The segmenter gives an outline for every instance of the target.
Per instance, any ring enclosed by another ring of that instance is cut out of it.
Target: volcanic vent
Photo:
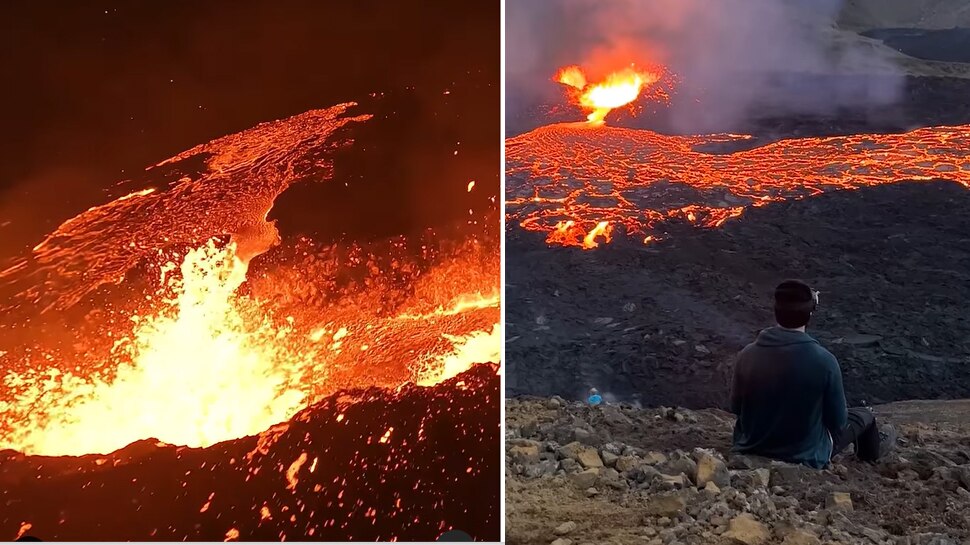
[[[281,539],[313,536],[320,539],[431,539],[451,527],[497,539],[497,459],[499,329],[498,242],[480,220],[477,232],[431,232],[377,241],[319,241],[304,237],[282,237],[268,216],[278,196],[295,183],[325,182],[332,176],[334,152],[352,145],[355,126],[373,121],[349,103],[268,123],[197,146],[148,168],[143,176],[117,184],[122,196],[64,222],[29,253],[0,271],[4,300],[0,435],[3,515],[0,527],[12,536],[28,531],[48,539]]]

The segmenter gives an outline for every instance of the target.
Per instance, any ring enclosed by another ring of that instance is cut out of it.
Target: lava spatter
[[[554,80],[570,88],[569,95],[573,103],[591,112],[587,115],[587,122],[592,125],[602,125],[606,117],[612,110],[630,105],[645,95],[652,100],[663,102],[670,101],[665,87],[656,85],[662,81],[669,84],[674,80],[672,76],[664,67],[643,68],[632,65],[620,70],[609,73],[599,81],[590,81],[585,71],[580,66],[569,66],[561,68],[557,73]]]
[[[262,432],[317,400],[340,389],[377,387],[395,390],[407,383],[433,387],[479,363],[499,361],[498,246],[471,240],[442,255],[423,258],[401,239],[371,252],[357,244],[342,253],[327,245],[282,241],[266,216],[277,196],[295,182],[327,179],[331,173],[330,150],[351,142],[336,131],[370,117],[347,115],[350,103],[261,125],[196,147],[149,168],[143,183],[153,184],[67,220],[28,255],[0,274],[0,280],[20,289],[9,304],[39,320],[79,307],[91,308],[68,347],[39,335],[23,345],[0,353],[0,448],[53,456],[111,452],[139,440],[154,438],[169,444],[203,447]],[[293,251],[257,266],[252,258],[279,244]],[[113,286],[111,304],[104,304],[101,286]],[[355,277],[353,285],[336,287],[338,278]],[[382,261],[375,252],[395,255]]]
[[[829,191],[852,189],[907,180],[949,179],[970,189],[970,126],[948,126],[921,128],[902,134],[872,134],[783,140],[752,149],[723,155],[699,151],[703,146],[751,139],[748,135],[669,136],[645,130],[605,127],[590,130],[583,124],[558,124],[543,127],[506,140],[507,218],[527,230],[544,233],[549,245],[575,246],[588,249],[610,241],[617,230],[648,244],[663,238],[665,222],[680,221],[704,228],[714,228],[744,213],[746,208],[786,199],[799,199]]]

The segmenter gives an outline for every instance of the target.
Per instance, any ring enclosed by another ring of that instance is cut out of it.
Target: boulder
[[[569,475],[569,479],[579,488],[584,490],[594,486],[599,476],[599,469],[595,468],[591,468]]]
[[[618,484],[623,480],[620,475],[615,469],[611,468],[603,468],[599,470],[598,481],[602,483],[610,485],[614,485]],[[623,484],[625,488],[625,480]]]
[[[757,469],[733,471],[731,482],[735,487],[749,492],[758,489],[768,489],[770,482],[770,470],[766,468],[757,468]]]
[[[639,483],[645,483],[660,480],[663,476],[658,470],[651,466],[644,464],[642,464],[624,473],[629,480]]]
[[[825,505],[826,509],[838,511],[853,511],[853,506],[850,494],[847,492],[833,492],[826,497]]]
[[[572,442],[559,448],[559,457],[572,459],[580,463],[584,468],[599,468],[604,466],[603,462],[595,448],[582,444],[577,441]]]
[[[540,462],[539,461],[539,448],[535,445],[522,445],[511,447],[508,452],[513,461],[519,464],[526,465]]]
[[[558,456],[563,459],[576,459],[580,451],[586,448],[585,446],[578,442],[574,441],[560,447],[556,451]]]
[[[730,473],[725,463],[719,458],[709,453],[703,453],[696,464],[696,471],[694,475],[694,483],[699,487],[704,487],[707,483],[711,482],[720,487],[726,487],[730,485]]]
[[[691,458],[684,456],[670,459],[667,463],[663,464],[661,471],[666,474],[675,475],[682,473],[691,477],[697,474],[697,464]]]
[[[745,513],[731,519],[728,526],[728,530],[723,535],[729,542],[747,545],[761,545],[767,543],[770,537],[768,528],[749,514]]]
[[[620,457],[615,454],[604,449],[601,453],[601,458],[605,466],[610,467],[615,467],[617,461]]]
[[[608,452],[614,455],[618,456],[623,455],[624,445],[614,442],[610,442],[603,445],[602,450],[604,452]]]
[[[618,471],[623,472],[627,472],[637,467],[641,464],[640,460],[634,456],[620,456],[615,463],[615,467]]]
[[[577,460],[586,468],[600,468],[604,467],[604,464],[598,453],[595,449],[589,448],[580,453]]]
[[[523,475],[532,478],[537,478],[554,474],[559,468],[559,464],[553,460],[542,460],[537,463],[524,466],[523,471]]]

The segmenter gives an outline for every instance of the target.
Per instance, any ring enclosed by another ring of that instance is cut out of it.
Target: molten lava
[[[588,122],[596,125],[603,124],[606,116],[613,110],[633,103],[641,94],[644,89],[652,86],[661,80],[664,72],[660,69],[652,70],[644,70],[633,67],[610,73],[601,82],[589,84],[586,73],[578,66],[569,66],[560,69],[554,80],[571,88],[571,97],[576,104],[591,111],[587,117]]]
[[[132,315],[133,331],[115,342],[113,352],[120,363],[109,378],[99,374],[83,377],[51,367],[46,382],[31,381],[30,375],[9,374],[6,381],[29,387],[20,391],[20,400],[46,399],[43,426],[34,421],[15,434],[18,449],[47,454],[108,453],[138,439],[153,437],[176,445],[207,446],[219,441],[259,432],[287,418],[305,405],[307,395],[298,382],[318,357],[315,351],[299,350],[288,338],[293,329],[276,327],[268,320],[249,322],[235,293],[245,280],[247,265],[236,257],[234,245],[219,249],[212,242],[187,254],[180,265],[170,261],[162,266],[161,290],[156,297],[166,302],[162,309],[147,317]],[[59,383],[61,391],[49,390]]]
[[[545,233],[547,244],[593,248],[602,240],[608,243],[615,228],[648,244],[664,237],[663,223],[677,221],[711,229],[741,215],[749,207],[787,199],[799,199],[834,190],[846,190],[907,180],[947,179],[970,188],[970,126],[928,127],[901,134],[875,134],[782,140],[761,147],[729,154],[714,154],[697,151],[703,146],[751,139],[745,135],[670,136],[644,130],[608,128],[590,132],[569,124],[546,126],[506,140],[507,190],[507,217],[525,229]]]
[[[276,255],[297,243],[280,240],[274,224],[265,220],[276,198],[295,182],[326,179],[331,175],[330,151],[351,141],[338,137],[353,123],[368,121],[368,116],[346,116],[350,103],[269,123],[198,146],[148,169],[141,188],[66,221],[27,256],[0,273],[0,282],[17,289],[6,309],[37,321],[58,318],[83,307],[94,307],[76,327],[76,339],[68,346],[42,337],[22,346],[12,342],[14,324],[0,324],[0,446],[30,454],[73,455],[110,452],[141,439],[154,438],[169,444],[206,447],[225,440],[261,433],[318,400],[341,389],[376,386],[393,390],[408,382],[432,387],[480,363],[499,361],[499,258],[497,248],[479,243],[462,244],[447,255],[424,259],[407,253],[404,242],[392,244],[402,253],[387,264],[357,245],[340,255],[334,247],[305,244],[285,259]],[[361,278],[337,285],[352,272]]]

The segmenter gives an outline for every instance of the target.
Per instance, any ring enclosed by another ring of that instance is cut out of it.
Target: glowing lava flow
[[[593,248],[601,241],[609,242],[616,227],[648,244],[662,236],[662,223],[677,220],[710,229],[742,214],[746,208],[781,200],[803,198],[829,191],[852,189],[907,180],[947,179],[970,188],[970,126],[921,128],[904,134],[875,134],[783,140],[745,151],[720,155],[697,151],[698,146],[748,139],[746,135],[668,136],[649,131],[604,127],[594,132],[564,124],[543,127],[506,140],[507,217],[525,229],[545,233],[547,244]]]
[[[152,186],[88,210],[63,223],[34,248],[30,255],[0,272],[0,284],[9,283],[20,289],[20,304],[63,311],[102,285],[122,283],[127,272],[146,260],[154,259],[158,249],[182,246],[198,247],[214,237],[231,235],[244,262],[270,248],[277,240],[276,226],[265,220],[276,198],[293,183],[309,179],[323,180],[330,177],[331,164],[326,153],[353,141],[336,135],[342,128],[371,119],[369,115],[347,116],[354,103],[346,103],[326,109],[312,110],[284,120],[269,122],[195,147],[146,169],[143,178],[125,182]]]
[[[66,221],[22,260],[0,273],[0,281],[20,288],[9,307],[23,313],[37,307],[36,319],[62,316],[42,309],[70,310],[94,301],[71,346],[59,346],[42,337],[26,348],[6,350],[13,335],[0,336],[0,450],[10,448],[29,454],[70,455],[110,452],[141,439],[155,438],[166,443],[199,447],[264,431],[317,400],[341,389],[376,386],[393,390],[408,382],[432,387],[479,363],[499,361],[498,251],[479,244],[457,250],[445,260],[408,275],[406,283],[390,279],[400,270],[383,270],[358,249],[343,262],[312,270],[306,261],[286,260],[250,279],[251,259],[280,242],[274,225],[265,219],[276,197],[294,182],[328,178],[331,170],[327,152],[348,142],[334,139],[335,131],[368,116],[346,117],[347,104],[263,125],[201,145],[150,168],[146,176],[153,187],[131,193]],[[363,265],[367,273],[358,294],[325,291],[338,269]],[[295,304],[281,303],[276,296],[296,290],[326,293],[326,297]],[[391,269],[418,270],[407,255],[395,260]],[[299,251],[307,259],[314,257],[308,249]]]
[[[589,83],[585,73],[578,65],[561,68],[554,80],[573,89],[571,95],[574,102],[586,109],[592,110],[586,118],[590,124],[598,125],[603,123],[607,114],[614,109],[622,107],[632,103],[639,97],[642,91],[660,81],[664,72],[660,70],[643,70],[632,67],[608,74],[601,82]]]

